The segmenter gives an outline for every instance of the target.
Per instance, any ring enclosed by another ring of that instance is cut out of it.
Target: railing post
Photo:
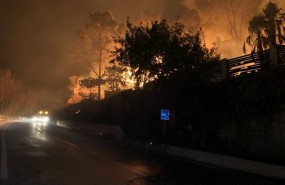
[[[229,75],[228,62],[229,61],[225,59],[221,61],[221,74],[222,80],[227,79]]]
[[[270,45],[269,52],[270,68],[275,67],[279,65],[278,60],[278,50],[277,45],[272,45],[271,47]]]

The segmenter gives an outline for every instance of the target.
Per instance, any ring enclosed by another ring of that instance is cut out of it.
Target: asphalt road
[[[285,184],[280,181],[276,180],[215,167],[169,158],[138,149],[134,149],[121,144],[102,140],[89,136],[82,135],[51,124],[45,125],[26,122],[10,122],[1,124],[1,178],[2,184],[17,185],[189,185],[276,185]]]

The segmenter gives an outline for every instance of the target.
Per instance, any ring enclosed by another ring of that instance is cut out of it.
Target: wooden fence
[[[277,55],[277,65],[284,65],[285,67],[285,46],[281,45],[283,46],[277,46],[276,51],[276,52],[268,50],[262,51],[264,52],[259,52],[253,53],[235,58],[223,61],[222,67],[221,71],[223,78],[229,78],[247,74],[257,72],[261,70],[268,69],[272,63],[272,59],[275,57],[271,55]]]
[[[277,48],[278,56],[278,61],[280,65],[285,65],[285,46],[280,46]]]

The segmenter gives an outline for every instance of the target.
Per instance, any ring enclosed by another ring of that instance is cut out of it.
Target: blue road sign
[[[161,110],[161,120],[169,120],[170,118],[170,114],[169,110]]]

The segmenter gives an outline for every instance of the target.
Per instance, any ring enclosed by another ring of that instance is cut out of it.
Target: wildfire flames
[[[202,28],[202,39],[206,47],[212,47],[213,45],[218,48],[222,58],[231,58],[243,55],[243,44],[248,34],[248,22],[252,17],[260,12],[265,4],[268,3],[268,0],[256,0],[249,2],[238,0],[227,0],[223,1],[217,0],[207,0],[203,1],[185,0],[180,2],[179,6],[184,8],[180,13],[180,20],[185,25],[186,29],[194,31],[201,30]],[[87,77],[85,76],[79,76],[81,77],[72,76],[70,79],[70,85],[69,89],[73,94],[68,101],[68,103],[72,103],[80,101],[82,98],[82,94],[87,94],[84,89],[78,85],[80,80]],[[150,11],[145,11],[137,18],[130,19],[131,23],[137,24],[150,25],[152,21],[160,21],[165,16],[161,13],[154,13]],[[134,87],[135,82],[130,77],[132,72],[128,71],[126,81],[128,84],[128,88]],[[101,89],[102,95],[107,89],[104,85]],[[104,66],[108,66],[108,60],[104,60]],[[111,45],[110,51],[115,47],[115,45]],[[284,6],[285,3],[282,1],[280,6]],[[92,72],[90,72],[90,73],[92,77]]]

